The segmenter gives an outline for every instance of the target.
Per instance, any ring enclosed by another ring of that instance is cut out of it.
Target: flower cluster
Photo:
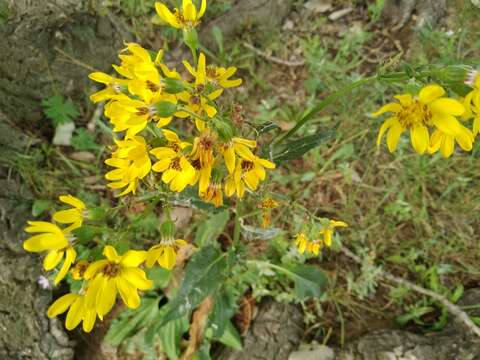
[[[96,209],[88,209],[83,201],[70,195],[61,195],[60,201],[70,206],[70,208],[58,211],[53,214],[51,222],[41,221],[29,221],[25,231],[37,234],[25,240],[22,247],[29,252],[46,252],[43,264],[46,271],[54,270],[64,258],[64,262],[54,278],[54,283],[58,284],[70,272],[73,280],[82,282],[82,286],[78,293],[69,293],[56,300],[50,307],[47,316],[54,317],[68,310],[65,324],[67,329],[71,330],[82,322],[84,331],[88,332],[92,330],[97,317],[102,320],[105,315],[111,310],[119,294],[126,306],[130,308],[137,308],[140,304],[139,290],[149,290],[153,285],[152,281],[147,278],[145,271],[141,268],[143,264],[150,268],[157,262],[163,268],[172,269],[176,261],[176,252],[179,247],[186,244],[186,240],[173,240],[175,229],[173,222],[167,221],[161,226],[162,238],[159,244],[154,246],[147,251],[128,250],[125,254],[119,255],[113,246],[108,245],[103,248],[103,254],[104,258],[91,262],[86,259],[77,260],[75,231],[81,228],[85,221],[91,218]],[[58,224],[68,226],[61,228]]]
[[[395,95],[397,102],[386,104],[372,115],[376,117],[389,112],[393,114],[381,125],[378,136],[377,145],[381,143],[382,137],[386,134],[387,145],[390,152],[395,152],[400,136],[405,130],[409,131],[412,145],[416,152],[420,154],[427,152],[431,154],[439,151],[445,157],[450,157],[454,150],[455,142],[465,151],[472,150],[475,134],[458,120],[465,117],[469,112],[461,101],[445,96],[446,92],[441,86],[434,84],[423,87],[415,97],[410,94]]]
[[[106,88],[92,95],[92,102],[106,101],[105,116],[110,120],[114,131],[123,133],[123,138],[116,141],[110,158],[105,163],[114,168],[105,175],[110,182],[108,186],[113,189],[121,189],[120,196],[136,192],[139,181],[145,178],[151,171],[161,173],[160,179],[172,192],[182,192],[186,187],[197,186],[199,198],[220,207],[223,203],[223,195],[243,197],[246,189],[254,191],[266,177],[265,169],[275,169],[275,164],[254,154],[257,141],[237,136],[238,129],[234,125],[228,112],[221,112],[219,106],[215,101],[225,89],[240,86],[242,79],[230,79],[237,72],[235,67],[224,68],[206,64],[206,56],[201,52],[195,65],[183,60],[186,74],[182,77],[175,69],[171,70],[162,61],[164,51],[159,51],[154,57],[138,44],[129,43],[120,56],[121,64],[112,66],[122,79],[104,73],[96,72],[89,75],[91,79],[105,84]],[[175,125],[194,133],[181,140],[179,130],[172,127],[172,119],[180,119]],[[160,14],[167,14],[166,7],[157,5]],[[193,21],[191,17],[184,15],[176,18]],[[192,4],[187,1],[183,8],[191,8]],[[192,120],[192,127],[182,119]]]
[[[295,237],[295,243],[297,247],[299,252],[303,254],[306,251],[315,255],[318,255],[320,250],[323,246],[330,247],[332,243],[332,237],[335,227],[346,227],[349,225],[342,221],[338,221],[325,219],[319,224],[314,223],[310,224],[310,228],[298,233]]]

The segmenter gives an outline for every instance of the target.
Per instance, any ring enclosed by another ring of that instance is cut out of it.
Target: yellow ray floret
[[[73,207],[70,209],[58,211],[53,214],[53,220],[59,223],[64,224],[72,224],[63,231],[68,232],[80,227],[82,224],[85,216],[87,216],[86,207],[83,201],[71,195],[61,195],[59,198],[60,201]]]

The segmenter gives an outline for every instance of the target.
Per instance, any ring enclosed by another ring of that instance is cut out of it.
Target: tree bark
[[[16,129],[11,126],[5,115],[0,112],[0,147],[2,151],[2,156],[0,164],[0,359],[24,359],[41,360],[45,359],[68,360],[73,359],[73,349],[58,319],[50,319],[46,318],[46,312],[52,298],[50,290],[44,290],[37,284],[37,280],[41,273],[41,263],[38,256],[33,256],[22,250],[22,242],[25,237],[23,230],[25,223],[29,216],[32,203],[32,196],[29,190],[15,174],[11,167],[18,153],[23,152],[27,139]]]
[[[297,306],[286,304],[282,304],[269,300],[261,303],[259,313],[253,321],[250,329],[247,335],[244,339],[243,350],[239,351],[229,349],[225,349],[215,359],[220,360],[287,360],[290,353],[298,347],[303,333],[303,315]]]
[[[109,16],[98,17],[89,6],[90,1],[64,0],[9,0],[9,19],[0,27],[0,108],[10,120],[29,128],[45,129],[45,121],[42,111],[41,100],[46,97],[59,94],[75,99],[79,104],[85,104],[87,96],[92,88],[92,84],[86,75],[94,69],[108,70],[123,42],[128,36],[120,19]]]

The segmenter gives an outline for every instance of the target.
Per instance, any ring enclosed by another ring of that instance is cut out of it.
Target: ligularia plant
[[[177,297],[171,297],[166,314],[153,325],[156,330],[171,320],[185,316],[227,283],[235,288],[238,274],[252,266],[270,266],[298,284],[300,276],[293,267],[288,269],[250,259],[242,246],[242,231],[251,231],[244,219],[259,214],[261,226],[256,231],[267,240],[276,208],[288,209],[304,220],[291,224],[291,243],[298,257],[318,256],[325,247],[341,246],[336,231],[348,226],[346,222],[324,218],[275,195],[271,175],[282,162],[301,156],[320,142],[317,136],[287,141],[319,111],[358,86],[377,81],[404,83],[411,79],[419,84],[417,93],[403,93],[374,113],[373,117],[389,114],[379,129],[377,145],[385,138],[390,153],[395,151],[403,134],[408,131],[413,148],[419,155],[439,152],[445,157],[452,156],[456,143],[462,150],[470,151],[480,130],[480,74],[462,66],[438,67],[433,65],[394,73],[383,73],[358,81],[332,94],[305,112],[292,129],[264,140],[243,119],[242,108],[221,96],[242,84],[236,67],[216,65],[201,51],[196,28],[205,14],[207,3],[202,0],[197,8],[191,0],[183,0],[181,8],[172,9],[164,3],[155,3],[157,14],[165,24],[183,32],[183,42],[189,49],[187,59],[181,59],[174,68],[166,64],[164,50],[152,51],[136,43],[126,43],[119,55],[119,63],[113,65],[114,75],[95,71],[88,77],[104,87],[89,97],[93,103],[103,103],[104,115],[110,122],[112,137],[106,160],[105,178],[119,203],[105,213],[101,208],[90,206],[72,195],[60,195],[60,201],[69,207],[53,213],[51,221],[29,221],[25,231],[35,235],[25,240],[23,246],[26,251],[44,254],[43,267],[46,271],[56,270],[53,283],[57,284],[70,273],[71,292],[57,299],[47,311],[51,318],[66,312],[65,327],[70,330],[82,323],[83,331],[90,332],[98,318],[101,322],[118,302],[131,309],[141,307],[141,297],[155,287],[149,276],[155,268],[171,271],[187,262],[184,283],[176,284]],[[135,198],[145,206],[161,210],[162,219],[158,237],[150,248],[141,248],[142,239],[135,239],[136,250],[122,243],[115,226],[128,226],[127,220],[115,221],[122,211],[128,213]],[[214,234],[219,223],[226,224],[230,217],[221,215],[233,213],[232,234],[226,234],[222,242],[200,240],[193,245],[186,235],[184,240],[178,236],[173,209],[179,205],[214,214],[215,222],[201,224]],[[457,99],[449,89],[451,83],[461,83],[469,89]],[[316,294],[311,290],[301,294],[299,301]],[[255,203],[251,214],[244,213],[251,202]],[[197,285],[197,293],[188,293],[193,283]],[[207,278],[220,276],[223,283]]]

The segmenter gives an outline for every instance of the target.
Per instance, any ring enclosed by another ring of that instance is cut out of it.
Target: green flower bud
[[[104,219],[106,215],[106,212],[104,208],[100,207],[98,207],[94,208],[88,209],[88,219],[92,220],[93,221],[100,221]]]
[[[195,50],[198,48],[198,35],[195,29],[193,28],[185,28],[183,32],[184,38],[184,42],[190,49]]]
[[[213,124],[221,139],[226,142],[230,141],[230,139],[234,136],[235,132],[233,124],[232,125],[229,121],[223,120],[218,120],[213,123]]]
[[[185,88],[185,87],[181,80],[177,79],[170,78],[166,78],[162,80],[165,86],[164,89],[167,93],[174,94],[176,94],[186,89]]]
[[[161,224],[160,230],[162,237],[168,238],[172,238],[175,234],[176,228],[174,222],[170,220],[168,220]]]
[[[171,102],[167,101],[160,101],[154,105],[155,109],[155,113],[160,117],[164,118],[172,116],[177,110],[177,105]]]

